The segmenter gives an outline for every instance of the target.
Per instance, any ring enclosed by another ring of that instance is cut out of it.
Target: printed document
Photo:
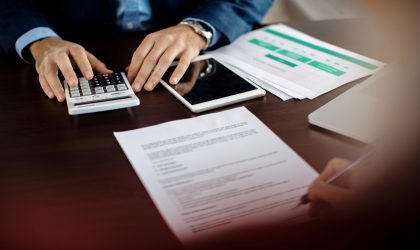
[[[210,53],[218,60],[242,72],[234,71],[244,77],[251,76],[259,79],[261,87],[270,86],[267,90],[285,100],[292,98],[303,99],[307,98],[313,99],[342,85],[373,74],[384,65],[383,63],[327,43],[312,37],[287,26],[282,24],[268,26],[248,33],[242,36],[233,43]]]
[[[302,195],[306,192],[309,184],[316,178],[317,174],[313,169],[245,107],[178,121],[174,121],[150,127],[124,132],[115,133],[116,138],[167,224],[182,242],[188,245],[234,230],[256,225],[268,225],[302,218],[306,214],[305,207],[293,209]]]

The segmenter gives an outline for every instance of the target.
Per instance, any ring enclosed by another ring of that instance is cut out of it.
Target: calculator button
[[[72,91],[71,96],[72,97],[80,97],[80,92],[75,92],[73,93]]]
[[[116,91],[115,87],[112,85],[110,86],[106,86],[107,93],[108,92],[112,92]]]
[[[89,95],[93,94],[92,93],[90,89],[86,89],[88,90],[82,90],[82,92],[84,96]]]
[[[97,94],[101,94],[105,92],[104,91],[103,87],[96,87],[95,90],[96,95]]]
[[[117,87],[119,91],[126,90],[127,90],[127,88],[125,84],[118,84]]]
[[[80,86],[82,88],[89,88],[89,83],[87,82],[83,82],[85,83],[81,83]]]

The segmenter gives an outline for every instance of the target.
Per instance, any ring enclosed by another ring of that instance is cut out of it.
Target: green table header
[[[347,61],[358,65],[371,70],[374,70],[380,67],[377,66],[372,64],[358,59],[338,52],[319,46],[302,40],[288,35],[274,30],[272,29],[265,29],[264,31],[268,33],[288,40],[318,51],[334,56]]]
[[[266,57],[273,60],[278,62],[284,64],[293,68],[298,66],[298,65],[283,59],[275,56],[271,54],[268,54],[264,56]]]

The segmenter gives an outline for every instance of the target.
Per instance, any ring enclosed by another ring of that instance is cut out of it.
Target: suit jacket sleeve
[[[260,23],[266,13],[272,4],[272,0],[207,0],[198,8],[189,15],[189,17],[203,20],[209,23],[220,32],[231,42],[235,40],[239,36],[251,30],[253,25]]]
[[[32,29],[40,27],[45,27],[53,29],[49,23],[35,8],[30,0],[0,0],[0,43],[2,47],[7,53],[12,53],[16,51],[14,46],[18,38],[24,34]]]

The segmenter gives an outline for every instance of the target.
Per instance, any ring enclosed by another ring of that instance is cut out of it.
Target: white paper
[[[284,101],[294,98],[281,90],[281,88],[276,88],[275,86],[268,84],[264,81],[256,77],[251,74],[244,71],[240,68],[234,65],[230,64],[226,61],[222,63],[228,68],[235,73],[248,81],[249,81],[272,93],[273,94]]]
[[[240,67],[244,72],[249,72],[255,77],[276,88],[281,88],[284,93],[298,99],[308,98],[312,99],[345,84],[370,75],[382,67],[383,63],[321,41],[282,24],[272,25],[243,35],[232,44],[209,53],[219,60]]]
[[[242,107],[218,113],[182,120],[170,122],[155,126],[124,132],[115,133],[115,136],[166,222],[181,241],[187,245],[237,229],[255,225],[264,225],[277,222],[283,222],[302,217],[306,214],[305,207],[293,209],[301,195],[307,191],[307,187],[317,175],[315,171],[247,109]]]
[[[263,76],[255,74],[255,71],[250,67],[245,66],[247,65],[242,65],[241,62],[236,61],[232,58],[227,58],[219,57],[218,60],[222,62],[233,71],[238,74],[251,79],[256,79],[255,83],[256,83],[267,90],[276,95],[277,91],[282,93],[280,98],[284,100],[288,100],[292,98],[296,98],[300,97],[300,99],[304,99],[306,97],[303,97],[299,94],[281,86],[271,81],[266,80]],[[269,88],[265,88],[265,86],[269,86]],[[274,90],[274,92],[271,91]]]

